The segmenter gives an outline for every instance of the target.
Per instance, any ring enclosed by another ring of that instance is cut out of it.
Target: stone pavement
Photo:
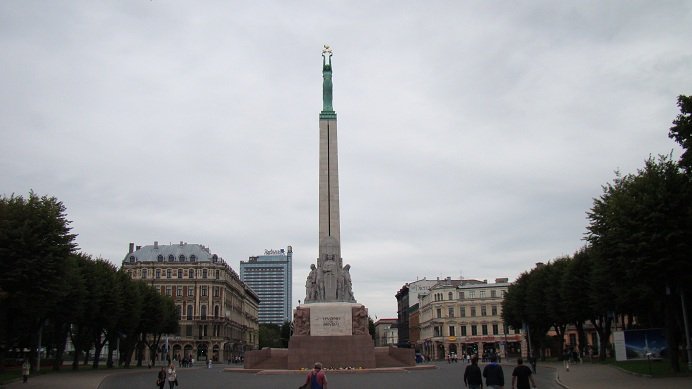
[[[554,376],[558,385],[567,389],[609,389],[614,388],[641,389],[654,387],[659,388],[692,388],[692,377],[668,378],[658,378],[654,379],[630,374],[608,365],[586,363],[569,365],[571,370],[567,371],[561,363],[539,363],[538,372],[540,376],[549,375]],[[68,371],[31,377],[26,385],[19,381],[0,387],[2,389],[98,389],[103,380],[110,375],[135,375],[148,372],[148,369],[114,370],[104,370],[72,372]],[[513,365],[511,363],[502,363],[506,369]],[[373,377],[382,376],[373,372]],[[506,389],[512,386],[506,384]],[[202,373],[208,369],[201,369]],[[404,389],[407,385],[400,385]],[[197,367],[191,370],[199,370]],[[127,381],[124,376],[123,380]]]
[[[112,370],[100,369],[95,371],[85,369],[79,372],[74,372],[67,370],[57,373],[53,373],[36,376],[30,376],[26,384],[22,383],[21,379],[12,383],[4,385],[0,385],[0,389],[97,389],[102,381],[108,376],[114,374],[127,374],[131,372],[141,372],[143,369],[121,370]]]
[[[628,389],[669,388],[692,388],[692,377],[660,378],[650,378],[629,373],[612,366],[592,363],[571,364],[568,372],[562,363],[538,363],[538,373],[542,374],[541,367],[546,371],[545,367],[555,371],[557,383],[564,388],[569,389],[580,389],[584,388],[593,389],[619,388]]]

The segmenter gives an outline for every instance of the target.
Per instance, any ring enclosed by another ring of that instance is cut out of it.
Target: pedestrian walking
[[[299,388],[304,389],[327,389],[327,379],[326,375],[322,369],[322,365],[320,362],[316,362],[312,371],[308,373],[305,383]]]
[[[497,362],[497,357],[494,355],[490,355],[490,363],[486,365],[483,371],[483,376],[486,380],[486,384],[487,388],[492,389],[504,389],[504,374],[501,366]]]
[[[27,383],[30,373],[30,363],[28,359],[24,359],[21,367],[22,371],[22,375],[23,383]]]
[[[162,366],[160,370],[157,375],[156,385],[157,385],[159,389],[164,389],[164,386],[166,382],[167,375],[166,368]]]
[[[533,379],[531,369],[523,364],[521,356],[517,361],[517,365],[514,369],[512,375],[512,389],[530,389],[531,387],[536,388],[536,385]]]
[[[167,376],[167,380],[169,385],[169,389],[173,389],[174,387],[178,385],[177,374],[175,367],[171,362],[168,367],[167,372],[166,370]]]
[[[478,366],[478,359],[475,355],[471,360],[471,364],[466,367],[464,374],[464,382],[466,386],[470,389],[482,389],[482,374],[480,369]]]

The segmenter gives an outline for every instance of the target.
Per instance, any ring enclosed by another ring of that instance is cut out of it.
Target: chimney
[[[539,268],[545,265],[544,264],[543,262],[537,262],[536,264],[536,268]]]
[[[182,247],[184,245],[183,241],[180,241],[180,246]]]
[[[140,250],[141,248],[140,244],[139,246],[138,244],[136,247],[136,250]]]
[[[154,241],[154,249],[158,249],[158,241]]]
[[[132,243],[129,243],[129,252],[128,252],[129,254],[133,253],[134,249],[134,243],[130,242]]]

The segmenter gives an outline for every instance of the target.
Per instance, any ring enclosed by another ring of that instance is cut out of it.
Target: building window
[[[482,327],[482,335],[488,335],[488,328],[486,324],[483,324]]]
[[[185,262],[186,257],[184,257],[186,256],[181,254],[179,257],[179,262]]]
[[[180,305],[176,305],[176,317],[179,319],[177,320],[182,320],[182,307]]]
[[[187,292],[188,290],[188,297],[193,297],[194,295],[194,291],[193,287],[188,287]]]
[[[493,324],[492,327],[493,336],[494,335],[499,335],[499,328],[497,324]]]
[[[481,316],[487,316],[487,307],[484,305],[482,305],[481,308]]]
[[[146,279],[148,275],[148,270],[146,269],[142,269],[142,279]]]
[[[434,329],[434,336],[436,337],[440,337],[442,336],[441,331],[441,327],[439,326],[435,326]]]
[[[182,269],[178,269],[177,273],[177,277],[180,279],[183,278],[183,271]]]
[[[442,316],[441,312],[441,308],[437,308],[436,311],[436,316],[437,318],[441,318]]]
[[[475,317],[476,315],[476,308],[477,307],[474,306],[470,307],[470,315],[471,317]]]
[[[190,325],[186,326],[185,331],[186,336],[191,337],[193,335],[192,332],[192,326]]]
[[[168,256],[168,261],[171,262],[175,261],[175,258],[172,254]]]
[[[161,271],[160,269],[156,269],[155,277],[156,279],[160,279],[161,277]]]
[[[214,287],[214,297],[219,297],[220,295],[220,288],[218,287]]]
[[[460,327],[461,331],[461,336],[467,336],[467,330],[465,325],[463,325]]]
[[[459,300],[464,299],[464,292],[458,292],[458,298],[461,299]]]
[[[218,280],[220,277],[220,270],[217,269],[216,272],[215,278]]]
[[[201,314],[200,313],[201,319],[202,320],[206,320],[207,313],[207,309],[206,305],[202,305],[200,310]]]
[[[448,299],[451,300],[453,299],[453,294],[452,292],[448,292]]]
[[[478,335],[477,326],[478,325],[471,325],[471,334],[472,336],[476,336]]]
[[[202,274],[202,278],[205,279],[207,278],[207,269],[203,269]]]
[[[448,310],[448,316],[451,318],[455,317],[454,316],[454,309],[453,307],[449,307]]]
[[[167,296],[171,296],[172,292],[172,288],[171,286],[167,286],[165,292]]]
[[[176,293],[177,291],[176,295],[179,297],[181,297],[183,294],[182,286],[177,286]]]
[[[493,298],[497,297],[497,295],[496,290],[491,290],[491,298]]]
[[[130,256],[129,259],[130,263],[134,263],[135,262],[135,258],[134,256]]]
[[[463,306],[461,307],[460,308],[460,317],[465,317],[466,315],[466,310],[464,306]]]
[[[188,305],[187,308],[187,320],[193,320],[193,307],[192,305]]]
[[[494,317],[495,316],[498,314],[497,306],[496,305],[492,305],[491,308],[491,313]]]
[[[475,298],[475,291],[469,291],[468,294],[469,294],[469,298]]]
[[[220,308],[217,304],[214,308],[214,318],[217,319],[219,318],[219,314]]]
[[[481,298],[485,298],[486,296],[486,292],[484,290],[480,290],[482,291],[479,291],[479,297]]]
[[[166,276],[169,280],[172,276],[172,272],[171,269],[167,269],[166,272]]]
[[[207,295],[207,286],[202,286],[201,289],[201,295],[202,297],[206,297]]]
[[[157,261],[159,262],[163,262],[164,258],[163,255],[159,254],[157,257]]]
[[[194,254],[190,256],[190,260],[191,262],[195,262],[197,259],[197,258]]]
[[[190,269],[189,272],[189,277],[190,279],[194,279],[195,278],[194,275],[195,271],[194,269]]]
[[[449,327],[449,336],[456,336],[455,330],[455,326],[451,325]]]

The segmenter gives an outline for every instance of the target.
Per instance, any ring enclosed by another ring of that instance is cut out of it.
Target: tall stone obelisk
[[[331,47],[325,45],[322,55],[323,59],[323,108],[319,116],[319,254],[317,267],[322,271],[323,292],[322,301],[339,301],[338,295],[338,280],[342,264],[340,241],[340,220],[339,197],[338,164],[337,113],[333,110],[332,55]]]
[[[265,349],[246,352],[245,368],[282,369],[298,369],[311,366],[316,361],[321,361],[326,367],[337,368],[356,367],[367,368],[415,365],[414,349],[376,348],[369,332],[367,308],[363,304],[357,303],[353,295],[349,264],[342,266],[340,240],[337,123],[332,101],[332,83],[331,48],[325,44],[323,52],[323,108],[319,116],[320,147],[319,152],[319,257],[316,264],[311,264],[311,270],[306,280],[306,298],[294,311],[292,324],[293,330],[287,349]]]

